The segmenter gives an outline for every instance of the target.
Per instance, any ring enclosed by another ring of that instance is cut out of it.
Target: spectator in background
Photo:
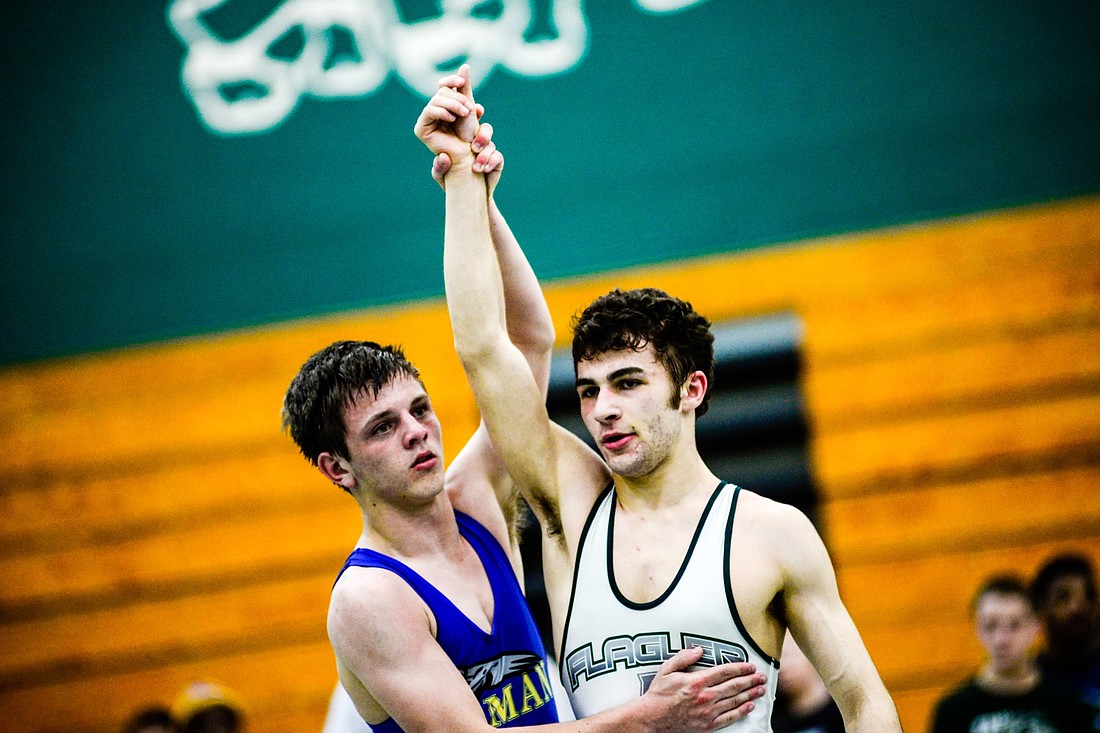
[[[1045,679],[1073,691],[1094,708],[1100,708],[1100,653],[1096,642],[1098,610],[1096,576],[1091,562],[1084,556],[1073,554],[1062,554],[1051,558],[1040,568],[1031,584],[1031,597],[1043,626],[1045,645],[1036,659]]]
[[[974,677],[942,699],[935,709],[931,733],[1085,733],[1092,730],[1093,713],[1089,707],[1058,686],[1044,680],[1030,649],[1039,632],[1039,624],[1024,580],[1014,575],[1002,575],[991,578],[981,585],[972,605],[978,639],[988,654],[988,659]]]
[[[171,712],[165,707],[160,705],[153,705],[138,710],[132,715],[123,728],[123,733],[178,733]]]
[[[179,726],[180,733],[238,733],[244,729],[244,711],[235,694],[220,684],[207,680],[192,682],[176,698],[173,705],[173,712]]]
[[[772,721],[772,733],[844,733],[845,729],[841,713],[822,679],[788,631],[784,639],[777,682],[777,699]]]

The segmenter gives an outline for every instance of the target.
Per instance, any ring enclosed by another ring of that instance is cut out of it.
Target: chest
[[[608,551],[612,554],[609,566],[614,584],[629,599],[637,603],[649,603],[664,594],[676,581],[692,556],[696,565],[709,559],[710,550],[706,547],[700,547],[697,529],[693,523],[662,522],[649,517],[621,513],[611,521],[608,536]]]
[[[665,522],[618,513],[610,524],[607,546],[610,558],[605,571],[608,585],[629,604],[645,605],[657,602],[678,618],[707,618],[723,612],[736,614],[751,637],[757,639],[769,654],[777,655],[784,626],[780,620],[777,600],[781,587],[781,578],[771,544],[757,540],[751,526],[730,521],[727,511],[710,517],[700,524],[698,516],[681,521]]]
[[[452,556],[418,568],[416,570],[465,616],[479,628],[488,634],[492,629],[495,607],[494,592],[487,573],[479,557],[472,547],[466,544],[461,551]]]
[[[683,573],[691,573],[694,581],[710,583],[725,583],[727,579],[736,596],[752,602],[754,606],[767,605],[777,590],[777,571],[767,546],[738,541],[737,527],[729,528],[723,524],[720,531],[697,533],[692,526],[689,531],[673,528],[659,528],[649,525],[611,533],[609,544],[612,558],[611,567],[614,579],[620,590],[630,599],[640,603],[652,601],[672,586]]]

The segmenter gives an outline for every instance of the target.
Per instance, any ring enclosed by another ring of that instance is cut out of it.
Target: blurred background
[[[982,661],[965,609],[977,584],[992,571],[1031,573],[1054,552],[1073,550],[1100,560],[1100,7],[1095,2],[777,3],[758,0],[188,0],[20,5],[7,11],[0,48],[4,58],[0,298],[0,726],[10,732],[114,732],[142,704],[168,703],[193,680],[210,677],[234,691],[251,733],[320,730],[336,676],[324,629],[329,587],[361,530],[355,504],[309,467],[278,428],[282,394],[303,360],[337,338],[400,343],[426,376],[452,458],[476,426],[478,415],[453,352],[442,296],[442,196],[412,125],[439,75],[468,59],[507,166],[496,197],[544,284],[563,347],[571,315],[610,287],[658,286],[693,302],[720,330],[720,407],[701,424],[709,460],[729,480],[801,506],[818,522],[836,565],[841,591],[910,731],[924,731],[932,703]],[[554,410],[568,417],[568,376],[560,372]]]

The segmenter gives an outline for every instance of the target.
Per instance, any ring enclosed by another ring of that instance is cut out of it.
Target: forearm
[[[492,241],[496,251],[503,283],[507,329],[510,339],[523,353],[542,392],[546,391],[549,375],[550,359],[555,337],[554,326],[537,278],[515,236],[494,201],[489,199],[489,219]]]
[[[501,336],[506,336],[504,297],[500,269],[490,235],[487,194],[484,177],[467,168],[453,168],[447,175],[444,247],[444,271],[446,298],[458,354],[464,362],[475,360]]]
[[[546,725],[523,727],[512,729],[517,733],[658,733],[658,728],[652,724],[643,702],[640,698],[627,704],[581,719]]]
[[[882,697],[872,700],[868,699],[851,714],[842,714],[845,724],[845,730],[851,733],[902,733],[901,725],[894,705],[884,690]]]
[[[841,653],[843,661],[838,663],[826,661],[822,674],[831,695],[837,703],[845,723],[845,730],[851,733],[901,733],[900,722],[893,702],[854,626],[845,615],[845,620],[839,623],[839,634],[843,642],[837,650]],[[827,660],[832,657],[827,653],[823,656]],[[822,657],[819,649],[818,656]]]

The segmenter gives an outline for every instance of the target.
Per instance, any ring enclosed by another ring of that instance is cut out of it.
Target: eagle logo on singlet
[[[495,657],[460,670],[470,687],[481,703],[488,722],[494,728],[502,727],[549,704],[554,697],[544,659],[539,655],[528,652],[506,652]]]
[[[474,664],[461,670],[466,681],[475,694],[480,697],[481,693],[498,686],[509,677],[536,670],[542,659],[536,654],[526,652],[518,653],[511,653],[505,652],[495,658]]]

